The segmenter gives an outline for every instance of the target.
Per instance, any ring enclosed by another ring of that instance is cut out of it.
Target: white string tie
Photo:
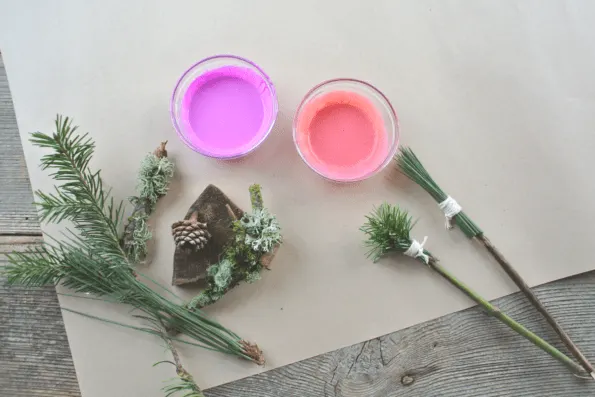
[[[412,239],[410,247],[403,253],[406,255],[415,258],[422,258],[427,265],[429,262],[429,257],[424,251],[424,246],[428,238],[429,237],[425,236],[424,237],[421,244],[416,240]]]
[[[442,210],[445,216],[446,220],[445,225],[446,229],[450,230],[454,227],[452,221],[454,217],[462,211],[462,207],[452,197],[448,196],[445,200],[438,204],[440,209]]]

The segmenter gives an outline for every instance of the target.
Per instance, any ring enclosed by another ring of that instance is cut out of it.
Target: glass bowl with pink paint
[[[230,159],[243,156],[253,151],[264,141],[271,131],[276,119],[278,108],[276,95],[273,84],[267,74],[254,63],[244,58],[232,55],[218,55],[201,60],[186,71],[179,80],[174,90],[171,102],[171,115],[174,126],[180,138],[192,149],[206,156],[222,159]]]
[[[397,150],[399,138],[398,118],[390,102],[382,92],[367,82],[346,78],[326,81],[316,86],[307,93],[299,106],[293,121],[293,136],[297,150],[304,161],[310,168],[322,176],[333,181],[348,182],[363,180],[377,174],[389,164]]]

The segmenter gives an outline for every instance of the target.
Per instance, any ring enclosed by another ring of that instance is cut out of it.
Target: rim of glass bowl
[[[347,183],[361,181],[374,176],[381,172],[392,160],[398,150],[400,139],[400,130],[398,117],[390,101],[383,92],[371,84],[362,80],[351,78],[336,78],[324,81],[318,84],[309,90],[300,103],[294,116],[292,127],[294,144],[298,153],[305,164],[316,173],[326,179],[335,182],[343,182]],[[332,178],[318,171],[307,161],[298,144],[297,139],[297,123],[304,106],[318,90],[327,85],[340,82],[351,83],[358,85],[362,85],[376,93],[379,97],[385,108],[393,125],[393,135],[390,149],[385,160],[377,167],[373,170],[360,177],[355,178],[337,179]]]
[[[219,54],[202,59],[191,66],[181,75],[176,84],[171,98],[170,107],[170,116],[178,137],[192,150],[205,156],[217,159],[236,159],[247,155],[257,149],[270,134],[276,121],[278,113],[278,100],[274,85],[268,75],[255,63],[246,58],[240,56],[229,54]],[[226,59],[230,59],[234,61],[238,61],[254,69],[260,74],[272,95],[272,102],[273,106],[271,118],[272,120],[266,133],[249,149],[243,152],[229,156],[220,156],[202,149],[195,146],[187,139],[180,126],[176,117],[176,108],[180,103],[186,90],[193,80],[192,78],[184,88],[182,83],[186,83],[186,79],[191,76],[193,72],[202,66],[211,62]]]

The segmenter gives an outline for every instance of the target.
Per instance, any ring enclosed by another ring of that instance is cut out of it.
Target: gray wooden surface
[[[4,66],[0,58],[0,235],[23,235],[40,234],[39,227],[35,211],[32,205],[32,195],[17,127],[15,115],[12,107],[12,103]]]
[[[450,396],[454,397],[483,396],[595,396],[595,382],[574,378],[564,367],[478,309],[472,308],[381,337],[209,390],[205,394],[210,397],[267,397],[364,396],[385,397],[400,396],[417,397]],[[80,395],[58,304],[53,288],[8,288],[0,278],[0,397],[75,397]],[[3,65],[0,58],[0,254],[40,242],[39,229],[32,205],[32,199]],[[591,360],[595,362],[595,272],[541,286],[536,292]],[[518,293],[498,300],[496,304],[515,318],[563,349],[545,323]],[[407,305],[415,311],[415,302],[380,302],[390,314],[392,305]],[[151,363],[147,363],[147,376],[151,376]],[[201,374],[194,374],[199,381]],[[260,342],[266,349],[266,341]]]

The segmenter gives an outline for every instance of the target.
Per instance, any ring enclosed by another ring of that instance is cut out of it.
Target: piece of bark
[[[271,251],[265,254],[260,258],[260,262],[265,269],[270,270],[271,270],[271,263],[274,258],[275,257],[280,246],[280,244],[276,244]]]
[[[206,271],[209,266],[219,261],[226,245],[234,235],[231,227],[234,220],[231,216],[227,207],[231,208],[237,219],[243,217],[243,211],[234,204],[220,189],[213,185],[209,185],[191,206],[184,219],[189,219],[194,212],[198,212],[198,221],[207,224],[207,229],[212,236],[206,246],[200,250],[187,249],[176,247],[174,257],[172,285],[178,285],[190,284],[206,279]]]

